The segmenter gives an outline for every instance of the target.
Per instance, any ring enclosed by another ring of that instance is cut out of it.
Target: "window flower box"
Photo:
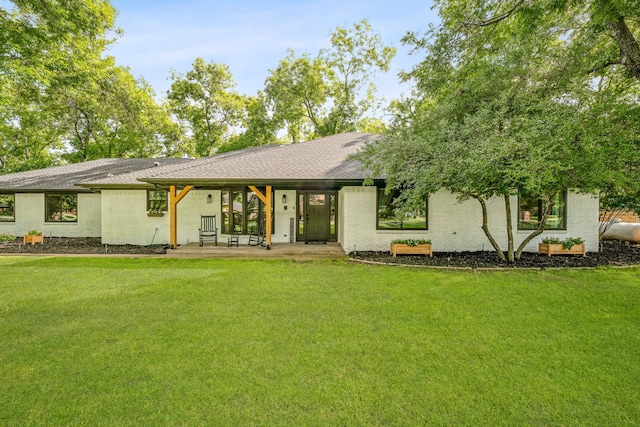
[[[433,255],[431,242],[422,240],[400,240],[391,242],[390,251],[393,257],[396,257],[398,254],[403,255],[423,255],[432,257]]]
[[[162,212],[148,212],[147,215],[149,217],[163,217],[164,215],[164,213]]]
[[[547,238],[542,241],[543,242],[538,244],[538,254],[545,254],[550,257],[552,255],[579,255],[586,256],[586,250],[585,243],[579,238],[569,238],[562,240],[555,238]]]

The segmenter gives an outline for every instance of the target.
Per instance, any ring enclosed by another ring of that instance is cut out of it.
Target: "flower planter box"
[[[399,254],[414,255],[427,255],[431,257],[433,255],[432,248],[432,244],[420,244],[413,246],[406,244],[395,243],[391,243],[390,251],[393,257],[395,257]]]
[[[562,244],[550,243],[539,243],[538,248],[538,254],[545,254],[549,256],[554,255],[581,255],[586,256],[586,251],[585,244],[583,243],[573,245],[571,249],[566,249]]]
[[[147,213],[147,216],[150,217],[163,217],[164,215],[164,213]]]
[[[23,238],[23,243],[24,245],[29,244],[33,245],[37,243],[43,244],[44,235],[24,235]]]

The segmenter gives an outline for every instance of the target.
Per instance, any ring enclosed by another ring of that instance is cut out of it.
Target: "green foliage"
[[[564,239],[560,239],[555,237],[545,237],[542,241],[542,243],[549,244],[560,244],[569,251],[574,245],[584,243],[584,240],[581,238],[577,238],[569,237]]]
[[[29,230],[27,233],[28,235],[39,236],[43,234],[43,232],[33,229],[34,230]]]
[[[382,126],[365,115],[375,106],[374,96],[375,86],[370,82],[377,70],[385,72],[389,70],[389,65],[396,52],[394,48],[383,45],[379,35],[373,31],[369,23],[364,19],[349,29],[337,27],[331,35],[332,48],[319,52],[315,59],[307,55],[296,57],[294,50],[290,50],[288,55],[267,78],[265,92],[274,110],[274,120],[286,130],[289,141],[293,142],[350,131],[354,131],[373,126],[378,131]]]
[[[173,81],[168,96],[172,112],[178,119],[189,137],[193,154],[199,157],[212,155],[228,138],[232,129],[240,124],[246,102],[243,96],[234,91],[235,85],[231,73],[226,65],[212,62],[207,64],[202,58],[196,58],[193,64],[193,68],[184,75],[174,72],[172,76]]]
[[[402,77],[416,82],[415,96],[393,105],[398,116],[386,138],[372,146],[358,157],[373,176],[385,176],[390,187],[410,193],[403,199],[410,203],[442,188],[455,192],[461,200],[475,197],[483,209],[483,229],[500,257],[503,252],[489,231],[485,199],[492,197],[504,198],[509,258],[517,257],[532,238],[543,232],[545,220],[515,250],[513,242],[509,197],[517,192],[549,201],[560,191],[571,188],[611,195],[630,194],[640,178],[640,104],[640,82],[626,73],[633,67],[629,62],[598,67],[590,53],[595,49],[601,57],[605,50],[612,51],[613,31],[608,23],[611,17],[596,15],[602,4],[609,4],[611,13],[624,10],[637,17],[638,10],[627,8],[624,2],[589,2],[589,8],[595,15],[585,14],[580,5],[569,2],[513,2],[447,0],[439,2],[442,25],[430,29],[425,38],[409,33],[403,41],[426,53],[425,60]],[[638,34],[637,22],[630,19],[628,23],[634,34]]]
[[[15,240],[15,235],[9,234],[0,234],[0,242],[7,242]]]
[[[177,140],[167,111],[155,102],[153,92],[144,82],[135,80],[126,68],[115,66],[113,58],[105,56],[105,48],[113,41],[107,38],[107,32],[113,30],[115,11],[108,1],[94,0],[41,1],[27,0],[15,0],[11,12],[0,7],[0,53],[4,59],[0,63],[0,161],[2,173],[46,167],[64,160],[73,162],[106,157],[141,157],[176,153]]]

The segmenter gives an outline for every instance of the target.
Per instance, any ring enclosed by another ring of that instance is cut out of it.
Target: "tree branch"
[[[524,0],[518,0],[514,6],[504,13],[502,15],[496,16],[487,20],[478,22],[464,22],[462,26],[469,27],[483,27],[492,25],[497,23],[507,18],[513,14],[524,2]]]

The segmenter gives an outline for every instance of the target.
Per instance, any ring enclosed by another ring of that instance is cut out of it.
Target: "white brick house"
[[[360,164],[347,157],[378,137],[372,134],[346,133],[312,141],[282,146],[261,146],[201,159],[107,159],[0,176],[0,232],[21,235],[32,229],[43,230],[46,236],[75,237],[100,237],[105,244],[166,244],[179,245],[197,241],[201,215],[216,215],[222,238],[231,233],[247,235],[252,226],[268,223],[266,212],[272,211],[270,244],[309,241],[334,241],[340,243],[345,252],[370,250],[389,251],[389,241],[399,238],[424,238],[432,240],[435,252],[493,250],[481,228],[481,207],[474,199],[459,204],[454,194],[443,190],[431,195],[425,202],[425,207],[399,219],[393,213],[393,196],[384,194],[382,179],[374,186],[362,186],[367,174],[360,169]],[[588,251],[598,251],[598,198],[593,195],[567,191],[559,198],[550,228],[527,245],[526,251],[536,251],[538,242],[545,236],[582,237],[586,242]],[[512,196],[515,244],[519,244],[530,232],[542,207],[537,201]],[[503,199],[488,200],[489,226],[498,242],[506,248],[506,223]],[[149,215],[156,208],[163,212],[163,216]]]

